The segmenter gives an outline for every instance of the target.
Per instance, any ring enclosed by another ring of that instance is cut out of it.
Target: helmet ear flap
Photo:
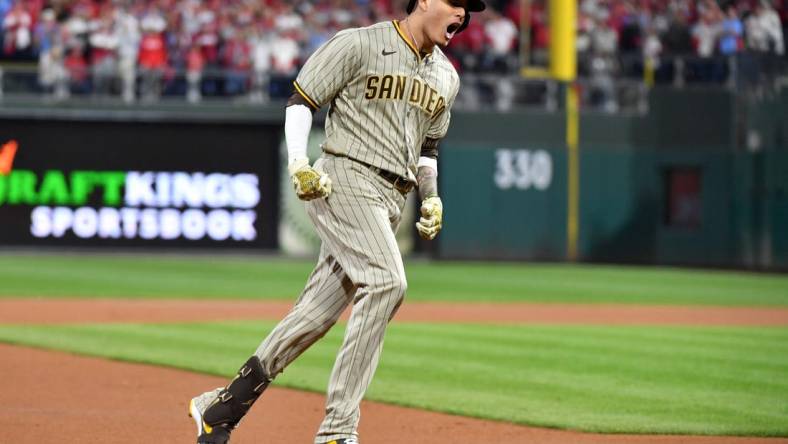
[[[469,12],[467,10],[464,19],[463,24],[458,28],[457,33],[461,32],[469,25],[470,19],[471,17]]]

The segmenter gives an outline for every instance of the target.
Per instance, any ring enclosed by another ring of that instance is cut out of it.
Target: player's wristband
[[[419,159],[418,163],[418,167],[420,167],[424,166],[429,167],[433,169],[437,172],[438,170],[437,161],[438,160],[433,158],[422,156]]]

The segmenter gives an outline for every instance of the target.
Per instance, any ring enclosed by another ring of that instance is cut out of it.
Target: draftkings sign
[[[265,128],[240,125],[152,124],[81,122],[0,121],[0,245],[48,245],[209,247],[213,246],[271,248],[277,247],[278,156],[276,147],[267,147]]]

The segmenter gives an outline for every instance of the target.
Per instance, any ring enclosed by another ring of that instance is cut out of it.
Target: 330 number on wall
[[[542,191],[548,189],[551,183],[553,172],[552,158],[548,152],[544,150],[504,149],[499,149],[495,151],[496,161],[496,167],[494,177],[494,181],[498,188],[505,190],[514,188],[522,190],[533,188]]]

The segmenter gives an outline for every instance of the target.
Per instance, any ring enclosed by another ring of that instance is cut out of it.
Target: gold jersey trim
[[[314,110],[319,110],[320,108],[321,107],[316,104],[316,102],[309,97],[298,84],[297,81],[293,81],[293,84],[296,90],[307,102]]]
[[[392,23],[396,30],[399,35],[408,46],[412,50],[416,56],[419,62],[421,62],[421,55],[419,51],[410,40],[403,32],[399,25],[398,21],[394,20]]]

